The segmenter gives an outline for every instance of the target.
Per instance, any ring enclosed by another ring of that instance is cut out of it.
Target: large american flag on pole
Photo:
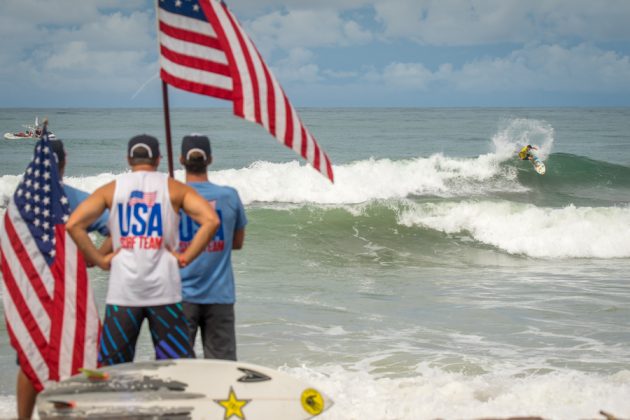
[[[224,3],[217,0],[157,0],[158,12],[161,71],[161,79],[172,86],[188,91],[232,101],[235,115],[261,125],[280,142],[297,153],[333,182],[334,178],[330,159],[303,124],[281,87],[267,66],[253,43]]]
[[[33,158],[9,203],[0,226],[0,251],[3,291],[4,314],[11,343],[17,352],[20,366],[39,392],[51,381],[57,381],[77,373],[80,368],[95,368],[97,364],[97,351],[100,323],[84,261],[72,239],[66,233],[64,225],[70,211],[48,135],[44,127],[44,133],[36,145]]]

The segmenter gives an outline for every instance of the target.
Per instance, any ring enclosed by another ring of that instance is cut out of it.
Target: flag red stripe
[[[307,159],[308,140],[307,137],[305,129],[303,125],[301,125],[301,156],[306,159]]]
[[[30,362],[26,356],[24,351],[20,345],[11,326],[7,320],[6,325],[12,347],[16,350],[18,357],[18,361],[20,365],[20,369],[24,372],[29,379],[36,391],[37,392],[42,391],[44,387],[39,378],[37,374],[34,370]]]
[[[285,137],[284,141],[286,146],[293,149],[294,126],[293,128],[293,115],[292,111],[291,106],[286,95],[283,95],[284,102],[285,106],[285,112],[286,124]]]
[[[46,359],[46,353],[48,345],[47,338],[47,332],[41,330],[39,325],[31,312],[29,307],[20,290],[21,290],[10,270],[7,269],[2,272],[5,285],[5,293],[8,293],[32,340],[35,344],[43,359]],[[9,267],[4,252],[0,252],[2,266]]]
[[[228,13],[226,8],[226,14],[232,26],[232,28],[238,39],[239,43],[247,64],[247,69],[249,73],[252,84],[252,88],[254,96],[254,109],[255,121],[262,125],[260,95],[260,88],[258,78],[249,48],[248,48],[238,25],[235,21],[232,14]]]
[[[330,160],[326,154],[324,154],[326,163],[327,176],[332,181],[330,182],[334,182],[334,175],[331,162],[330,161]]]
[[[275,89],[272,76],[259,53],[257,52],[260,60],[263,65],[264,72],[267,85],[267,98],[268,118],[268,122],[269,132],[275,137],[277,136],[276,131],[276,108],[275,93]]]
[[[25,274],[31,284],[49,317],[52,317],[51,298],[39,274],[33,265],[29,255],[14,227],[12,219],[9,216],[9,210],[5,214],[4,226],[7,236]]]
[[[159,23],[159,28],[161,32],[173,38],[180,40],[197,44],[203,46],[219,50],[221,50],[221,46],[218,39],[202,34],[171,26],[161,20]]]
[[[221,47],[227,58],[233,82],[232,92],[230,98],[225,98],[233,101],[233,112],[240,117],[244,117],[243,102],[243,93],[242,82],[236,64],[233,52],[228,42],[226,42],[226,35],[212,4],[207,0],[201,0],[200,3],[205,14],[217,35],[220,41]],[[227,6],[223,5],[225,13],[228,13]]]
[[[320,148],[316,141],[314,140],[313,139],[314,153],[315,153],[314,157],[313,166],[319,171],[321,171],[320,166],[321,165],[320,158]]]
[[[191,92],[228,100],[231,100],[233,96],[233,91],[228,90],[214,86],[197,83],[177,77],[168,73],[162,69],[161,72],[161,79],[167,83],[178,88]]]
[[[199,70],[205,71],[210,73],[219,74],[224,76],[231,77],[230,71],[227,65],[208,60],[203,59],[175,52],[163,45],[160,45],[160,50],[163,57],[174,63]]]
[[[55,279],[53,311],[54,321],[51,326],[49,345],[49,355],[48,359],[50,372],[50,379],[56,381],[60,379],[59,374],[59,358],[61,347],[61,341],[64,323],[65,293],[65,243],[66,237],[64,225],[55,225],[56,246],[55,251],[55,259],[50,268]]]
[[[72,358],[72,366],[71,371],[76,374],[79,368],[83,367],[84,359],[85,347],[83,343],[85,342],[87,322],[86,323],[87,313],[87,302],[88,296],[87,291],[89,287],[88,282],[87,273],[82,255],[78,252],[77,259],[77,270],[74,274],[76,277],[76,308],[75,335]]]

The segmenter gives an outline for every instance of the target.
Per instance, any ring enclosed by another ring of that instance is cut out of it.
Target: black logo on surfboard
[[[237,368],[246,375],[238,379],[238,382],[251,383],[268,381],[271,380],[271,377],[256,371],[250,369],[244,368]]]

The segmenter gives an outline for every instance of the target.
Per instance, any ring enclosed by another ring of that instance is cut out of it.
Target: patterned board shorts
[[[106,307],[101,336],[99,356],[99,364],[108,365],[130,362],[134,361],[137,340],[143,321],[147,318],[155,352],[156,359],[195,358],[194,350],[189,339],[187,322],[180,303],[166,305],[139,307],[108,305]]]

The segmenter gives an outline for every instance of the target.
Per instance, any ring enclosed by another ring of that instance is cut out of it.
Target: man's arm
[[[208,244],[218,229],[220,221],[216,212],[208,202],[202,197],[191,187],[175,180],[169,179],[169,188],[171,192],[172,201],[177,212],[180,208],[186,213],[200,226],[186,250],[181,254],[170,251],[177,257],[180,267],[184,267],[197,257]]]
[[[105,270],[109,270],[111,259],[114,254],[110,252],[105,255],[100,252],[92,242],[88,234],[88,228],[109,206],[110,208],[115,186],[115,181],[98,189],[80,204],[71,215],[66,225],[66,230],[75,242],[78,248],[83,254],[87,262],[96,265]]]
[[[243,204],[237,191],[234,189],[234,203],[236,214],[236,220],[233,238],[232,250],[238,250],[242,249],[244,243],[245,235],[245,228],[248,222]]]
[[[232,250],[239,250],[243,248],[244,241],[245,237],[245,229],[244,228],[237,230],[234,233]]]

